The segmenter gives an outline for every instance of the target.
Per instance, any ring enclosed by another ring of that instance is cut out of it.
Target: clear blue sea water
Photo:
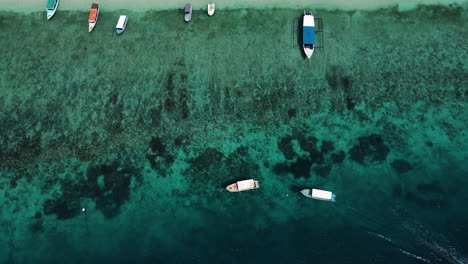
[[[46,21],[44,13],[0,12],[0,198],[0,263],[347,263],[468,263],[468,214],[465,203],[468,199],[467,119],[468,56],[466,52],[467,11],[459,7],[425,6],[404,13],[392,8],[373,11],[336,11],[314,10],[314,14],[323,19],[323,49],[317,50],[311,60],[305,59],[300,47],[300,20],[303,10],[281,9],[218,10],[212,18],[197,10],[190,23],[184,23],[182,11],[150,11],[128,12],[129,24],[122,36],[113,32],[120,12],[102,12],[94,32],[87,33],[87,12],[59,11],[51,21]],[[308,199],[298,194],[302,188],[317,188],[332,191],[338,196],[335,203]],[[239,193],[222,191],[227,184],[250,177],[260,181],[260,189]]]

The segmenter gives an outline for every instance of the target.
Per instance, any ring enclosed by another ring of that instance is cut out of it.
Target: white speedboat
[[[190,4],[186,4],[184,10],[184,18],[185,22],[189,22],[191,20],[192,14],[192,5]]]
[[[209,3],[208,6],[207,12],[209,16],[213,16],[215,12],[215,3]]]
[[[99,13],[99,7],[97,3],[93,3],[91,7],[88,20],[89,26],[89,32],[91,32],[95,26],[96,25]]]
[[[128,21],[128,17],[125,15],[120,15],[119,19],[116,26],[116,33],[119,35],[123,33],[126,27],[127,21]]]
[[[317,189],[304,189],[300,191],[303,195],[309,198],[320,200],[336,202],[336,195],[331,192]]]
[[[226,190],[230,192],[238,192],[255,189],[259,188],[259,182],[252,179],[250,179],[248,180],[238,181],[238,182],[231,184],[226,187]]]
[[[47,20],[51,19],[52,17],[56,12],[59,4],[59,0],[48,0],[47,5]]]
[[[313,54],[315,47],[315,22],[314,17],[311,12],[306,12],[304,13],[303,22],[303,49],[306,56],[310,59]]]

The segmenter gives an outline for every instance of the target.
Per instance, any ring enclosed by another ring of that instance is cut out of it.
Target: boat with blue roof
[[[311,11],[307,12],[304,12],[303,23],[303,49],[306,56],[310,59],[314,52],[315,46],[315,20],[313,15]]]
[[[129,18],[125,15],[120,15],[119,19],[116,26],[116,33],[119,35],[121,35],[124,31],[125,30],[128,19]]]
[[[316,189],[304,189],[300,191],[303,195],[309,198],[320,200],[335,202],[336,200],[336,195],[329,191],[327,191]]]
[[[59,0],[48,0],[47,3],[47,20],[49,20],[53,17],[57,10],[59,4]]]

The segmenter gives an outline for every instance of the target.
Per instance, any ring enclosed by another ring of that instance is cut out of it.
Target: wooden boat
[[[248,180],[238,181],[238,182],[231,184],[226,187],[226,190],[230,192],[238,192],[255,189],[259,188],[259,182],[252,179],[250,179]]]
[[[47,20],[50,20],[54,15],[56,12],[59,4],[59,0],[48,0],[47,5]]]
[[[91,32],[95,26],[96,25],[99,13],[99,7],[97,3],[93,3],[91,7],[88,20],[89,26],[89,32]]]
[[[209,16],[213,16],[215,12],[215,3],[209,3],[208,6],[207,12]]]
[[[128,21],[128,17],[125,15],[120,15],[119,19],[116,26],[116,33],[119,35],[123,33],[126,27],[127,21]]]
[[[336,195],[331,192],[317,189],[304,189],[300,191],[303,195],[309,198],[327,201],[330,201],[335,202],[336,196]]]
[[[192,5],[190,4],[186,4],[184,10],[184,18],[185,22],[189,22],[191,20],[192,14]]]
[[[304,12],[303,23],[303,49],[306,56],[310,59],[313,54],[315,46],[315,21],[314,17],[311,12]]]

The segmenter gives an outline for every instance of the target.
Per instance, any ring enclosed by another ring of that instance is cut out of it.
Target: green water
[[[102,12],[93,32],[87,33],[87,12],[59,12],[48,22],[43,12],[28,14],[0,12],[0,168],[0,191],[1,195],[0,242],[0,260],[4,263],[171,263],[263,263],[395,263],[464,263],[467,258],[468,216],[464,202],[468,199],[466,114],[468,78],[468,56],[466,52],[467,12],[461,8],[423,7],[402,14],[391,8],[371,12],[313,11],[324,23],[324,49],[317,50],[311,60],[305,59],[300,47],[300,28],[295,20],[304,11],[283,9],[218,11],[210,18],[200,11],[195,12],[190,23],[183,23],[183,11]],[[228,184],[247,177],[260,180],[260,189],[236,194],[219,191]],[[337,203],[320,202],[300,196],[298,190],[314,187],[337,193]],[[122,12],[129,16],[128,26],[122,36],[115,35],[115,23]]]

